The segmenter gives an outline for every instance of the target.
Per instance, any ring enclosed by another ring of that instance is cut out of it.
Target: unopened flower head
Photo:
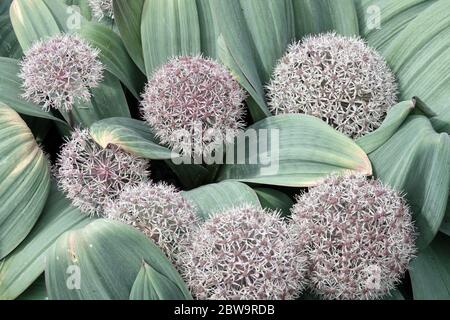
[[[99,51],[93,48],[86,42],[77,36],[73,35],[58,35],[49,39],[35,43],[26,53],[24,58],[21,63],[21,72],[19,76],[23,81],[23,87],[24,91],[23,98],[34,103],[41,105],[43,109],[47,111],[51,108],[66,111],[70,111],[75,104],[82,103],[88,101],[91,96],[90,89],[98,86],[102,79],[103,67],[98,58]]]
[[[302,113],[314,116],[322,119],[339,131],[353,138],[357,138],[375,130],[380,126],[388,109],[396,103],[397,87],[394,76],[381,55],[369,47],[361,39],[342,36],[331,33],[307,37],[301,42],[293,43],[277,65],[272,79],[268,86],[269,107],[274,114],[295,113]]]
[[[143,233],[149,238],[153,240],[172,261],[177,265],[177,255],[187,244],[187,240],[190,233],[197,227],[198,221],[194,208],[191,205],[173,186],[163,183],[153,184],[148,182],[144,182],[137,185],[131,185],[124,188],[120,195],[116,200],[106,207],[105,213],[108,218],[118,220],[134,227]]]
[[[100,21],[106,17],[114,20],[113,0],[88,0],[89,7],[91,8],[92,14],[96,19]]]
[[[310,189],[308,193],[299,196],[292,210],[293,229],[306,245],[310,270],[309,277],[311,289],[317,294],[327,299],[376,299],[384,296],[399,283],[415,253],[415,232],[410,210],[402,195],[377,180],[369,180],[360,174],[342,177],[336,176],[328,178],[322,185]]]
[[[233,133],[244,127],[243,118],[245,111],[243,103],[247,95],[225,67],[210,59],[199,56],[184,56],[174,58],[155,72],[149,81],[143,94],[142,109],[144,117],[162,143],[170,146],[173,150],[186,154],[199,154],[196,150],[192,151],[192,143],[185,145],[180,137],[187,133],[196,140],[193,144],[200,145],[202,150],[206,150],[214,144],[223,142],[225,136],[234,137]],[[199,138],[195,130],[203,133]]]
[[[79,208],[84,212],[94,215],[102,216],[105,205],[117,198],[126,185],[137,185],[142,182],[148,180],[148,161],[122,151],[117,146],[111,145],[104,149],[96,143],[91,137],[88,130],[82,130],[76,129],[72,134],[71,138],[65,143],[58,157],[55,173],[60,189],[65,192],[68,198],[72,200],[73,205]]]
[[[218,213],[205,222],[191,237],[191,244],[181,257],[184,268],[183,275],[195,298],[200,299],[254,300],[259,299],[293,299],[299,295],[303,287],[305,264],[303,249],[289,231],[289,227],[280,217],[278,213],[272,212],[250,205],[246,205]]]

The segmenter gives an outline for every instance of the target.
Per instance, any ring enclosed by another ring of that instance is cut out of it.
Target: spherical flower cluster
[[[88,0],[88,4],[91,9],[92,13],[92,14],[96,19],[100,21],[101,20],[105,17],[112,19],[114,18],[113,4],[113,0]]]
[[[339,131],[353,138],[357,138],[375,130],[380,126],[388,109],[396,103],[397,86],[393,74],[380,54],[368,47],[362,40],[329,33],[324,35],[306,37],[305,41],[291,44],[286,54],[278,63],[275,69],[273,77],[267,88],[270,108],[274,114],[295,113],[303,113],[321,118]]]
[[[321,185],[310,189],[310,191],[298,197],[296,205],[292,209],[293,229],[306,245],[310,270],[309,279],[312,291],[327,299],[374,299],[383,297],[399,282],[415,252],[415,232],[410,211],[402,196],[389,187],[376,180],[367,180],[364,176],[353,175],[344,177],[330,177]]]
[[[291,235],[288,225],[281,219],[278,213],[270,212],[251,205],[244,205],[215,215],[205,222],[191,237],[191,244],[182,255],[184,270],[183,274],[193,294],[197,299],[257,300],[264,299],[293,299],[299,294],[303,287],[303,279],[305,268],[305,260],[302,249]]]
[[[102,79],[103,75],[103,65],[97,60],[99,51],[93,48],[86,42],[77,36],[73,35],[58,35],[46,40],[35,43],[26,53],[24,58],[21,63],[21,72],[19,76],[23,81],[23,87],[24,91],[23,98],[27,100],[40,105],[47,111],[51,108],[67,111],[71,110],[75,104],[85,102],[89,100],[91,96],[89,89],[98,86]]]
[[[163,183],[154,184],[145,182],[138,185],[132,185],[125,187],[121,194],[116,200],[106,207],[105,213],[108,218],[118,220],[134,227],[143,233],[149,238],[153,240],[176,265],[178,253],[187,245],[187,240],[190,233],[197,227],[198,221],[194,208],[191,205],[174,187]]]
[[[142,109],[144,117],[162,143],[185,155],[201,155],[201,151],[209,150],[217,144],[223,142],[226,137],[230,139],[234,138],[238,130],[244,127],[243,118],[245,111],[243,103],[246,97],[245,93],[226,68],[212,60],[198,56],[185,56],[174,58],[155,72],[149,81],[143,94]],[[194,144],[201,148],[193,148]]]
[[[76,129],[72,134],[71,138],[65,143],[58,157],[55,173],[58,180],[58,184],[61,190],[66,193],[67,197],[72,200],[73,205],[79,208],[86,213],[102,216],[105,205],[119,196],[120,192],[128,185],[135,185],[148,180],[148,162],[145,160],[132,155],[120,150],[117,146],[111,145],[104,149],[96,143],[91,137],[88,130],[82,130]]]

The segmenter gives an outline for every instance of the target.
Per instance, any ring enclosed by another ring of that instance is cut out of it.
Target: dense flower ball
[[[58,35],[46,40],[35,43],[26,53],[21,65],[21,72],[19,76],[23,81],[24,99],[40,105],[47,111],[51,108],[67,111],[71,110],[75,104],[85,102],[89,100],[91,96],[89,89],[97,87],[102,79],[103,69],[102,63],[97,60],[99,51],[93,48],[85,41],[74,35]]]
[[[97,20],[101,20],[105,17],[113,19],[114,17],[113,4],[113,0],[88,0],[89,7],[91,8],[92,14]]]
[[[330,177],[321,185],[298,197],[296,205],[292,208],[293,228],[298,236],[305,242],[310,266],[310,288],[317,294],[327,299],[374,299],[383,297],[399,282],[415,252],[415,232],[409,208],[401,195],[389,187],[376,180],[368,180],[363,176],[354,175],[345,177]]]
[[[105,213],[108,218],[121,221],[134,227],[146,235],[156,243],[170,259],[176,262],[178,254],[183,247],[187,245],[187,240],[190,233],[197,227],[198,221],[194,208],[191,205],[174,187],[163,183],[154,184],[150,183],[142,183],[135,186],[126,186],[118,198],[106,208]]]
[[[388,109],[396,103],[397,86],[393,74],[382,57],[374,50],[366,46],[362,40],[329,33],[323,35],[307,37],[304,41],[290,45],[286,54],[278,63],[275,69],[273,77],[268,87],[269,106],[274,114],[295,113],[303,113],[321,118],[339,131],[353,138],[357,138],[378,128],[381,124]]]
[[[305,268],[305,260],[302,249],[291,235],[288,225],[281,219],[278,213],[270,212],[251,205],[245,205],[215,215],[204,223],[191,237],[191,244],[181,257],[184,267],[183,275],[194,296],[198,299],[256,300],[265,299],[293,299],[299,294],[303,287],[303,279]]]
[[[188,142],[192,141],[206,151],[217,143],[223,142],[228,133],[229,139],[234,138],[237,130],[243,128],[243,117],[245,113],[243,102],[246,96],[244,91],[226,68],[212,60],[198,56],[185,56],[174,58],[155,72],[149,81],[143,94],[142,109],[144,117],[149,124],[154,130],[161,142],[184,154],[200,153]],[[191,139],[179,139],[189,134]]]
[[[72,200],[72,203],[86,213],[102,216],[105,205],[119,196],[120,192],[128,185],[135,185],[148,180],[148,162],[145,160],[124,152],[114,145],[111,145],[104,149],[96,143],[91,137],[88,130],[80,130],[78,129],[73,132],[71,137],[62,148],[61,152],[58,157],[55,173],[60,189],[65,192],[68,198]]]

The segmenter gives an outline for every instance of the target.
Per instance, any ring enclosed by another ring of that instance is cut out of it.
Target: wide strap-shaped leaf
[[[449,35],[450,25],[450,1],[440,0],[431,5],[408,24],[396,38],[383,50],[383,54],[397,76],[401,99],[408,99],[413,96],[418,96],[436,113],[446,115],[450,114],[450,92],[449,88],[450,76],[450,39]]]
[[[296,114],[271,117],[261,121],[252,126],[245,132],[238,135],[233,153],[233,146],[227,148],[227,155],[234,153],[234,159],[227,160],[219,174],[219,180],[231,179],[251,183],[296,187],[308,187],[318,185],[330,174],[350,171],[368,175],[372,174],[371,164],[366,154],[354,141],[333,129],[320,119],[311,116]],[[247,143],[245,139],[250,139],[251,143]]]
[[[2,158],[0,165],[0,202],[1,206],[0,215],[0,260],[6,256],[23,241],[34,225],[39,217],[45,204],[50,188],[50,179],[49,164],[46,157],[36,142],[31,132],[19,115],[11,108],[0,102],[0,154]]]
[[[398,0],[394,1],[378,0],[354,0],[357,11],[361,36],[367,41],[369,45],[382,52],[415,17],[437,0]]]
[[[450,159],[450,137],[446,134],[437,134],[426,116],[410,116],[392,137],[383,145],[369,154],[375,177],[404,193],[413,212],[419,235],[417,241],[419,248],[424,249],[434,238],[440,227],[445,213],[449,191],[450,175],[450,168],[448,159]]]
[[[209,57],[216,58],[218,57],[217,48],[217,40],[220,34],[218,25],[216,20],[214,19],[210,0],[196,0],[199,23],[200,32],[201,48],[202,53]]]
[[[183,193],[183,196],[193,204],[199,217],[205,220],[209,218],[212,215],[221,211],[237,206],[245,204],[252,204],[256,206],[261,206],[257,195],[251,188],[244,184],[232,181],[225,181],[220,183],[206,185]]]
[[[197,9],[195,0],[146,0],[143,9],[141,31],[145,65],[147,77],[151,77],[155,69],[162,65],[171,57],[181,55],[195,55],[201,53],[200,33]]]
[[[1,3],[2,7],[2,11],[0,11],[0,37],[2,44],[0,47],[0,57],[20,58],[22,54],[22,51],[14,32],[9,15],[9,8],[12,1],[10,0],[3,0]]]
[[[279,211],[285,216],[290,215],[290,210],[294,204],[293,200],[286,194],[282,192],[275,189],[265,188],[254,188],[255,191],[263,208]]]
[[[359,34],[359,28],[355,5],[353,0],[341,0],[337,1],[333,0],[292,0],[294,9],[296,28],[296,35],[299,40],[304,36],[310,34],[315,34],[330,31],[335,31],[341,34],[352,36]]]
[[[81,36],[90,42],[94,46],[100,49],[100,59],[104,64],[107,70],[120,79],[135,97],[138,98],[141,91],[142,91],[145,81],[145,77],[135,65],[129,55],[120,37],[108,27],[98,23],[84,23],[80,31]]]
[[[258,121],[270,115],[265,100],[264,83],[261,77],[262,63],[257,53],[239,0],[230,0],[226,1],[216,0],[211,0],[210,2],[214,20],[217,21],[218,29],[220,33],[217,44],[218,56],[222,63],[228,67],[239,82],[251,96],[253,103],[249,104],[249,110],[254,121]]]
[[[294,12],[291,0],[240,0],[241,5],[249,31],[255,45],[256,52],[260,59],[262,68],[260,71],[263,83],[267,83],[271,76],[275,64],[284,54],[288,45],[295,40],[295,33]]]
[[[0,57],[0,100],[7,104],[17,112],[23,114],[35,117],[50,119],[65,124],[65,122],[53,116],[52,113],[46,112],[39,106],[32,103],[28,102],[21,98],[23,92],[21,88],[21,79],[17,76],[20,72],[20,68],[17,60],[13,59]]]
[[[407,117],[415,107],[415,100],[408,100],[400,103],[391,108],[381,126],[376,130],[362,137],[357,140],[357,144],[367,153],[369,153],[375,150],[381,146],[392,137],[392,136],[404,122]]]
[[[13,27],[18,40],[23,50],[25,51],[30,48],[33,43],[39,39],[55,35],[60,33],[60,29],[47,6],[42,0],[14,0],[11,6],[10,14]]]
[[[145,1],[146,0],[135,0],[131,1],[127,0],[117,0],[113,2],[114,8],[114,19],[119,31],[124,44],[129,54],[142,73],[146,73],[145,68],[141,38],[141,29],[142,13]]]
[[[429,247],[422,251],[416,259],[412,263],[409,270],[413,290],[414,298],[418,300],[450,300],[450,237],[446,236],[442,234],[438,234]]]
[[[46,252],[59,236],[67,231],[84,226],[90,221],[88,217],[72,206],[63,194],[57,190],[56,184],[53,184],[50,195],[48,199],[42,214],[35,226],[25,240],[4,260],[0,264],[0,300],[5,300],[14,299],[27,289],[44,271],[45,265]]]
[[[132,288],[130,296],[130,300],[191,300],[191,296],[186,296],[174,282],[169,280],[165,275],[157,271],[144,261]]]
[[[439,230],[448,236],[450,236],[450,196],[447,203],[447,207],[443,222]]]
[[[102,219],[93,222],[81,229],[68,232],[62,235],[48,253],[46,270],[45,271],[47,288],[50,299],[67,300],[102,300],[106,299],[119,300],[125,300],[129,299],[133,285],[144,261],[167,280],[172,285],[178,287],[183,296],[190,298],[190,294],[179,274],[158,247],[144,235],[130,226],[114,221]]]
[[[174,156],[177,156],[172,151],[158,144],[150,128],[145,122],[127,118],[111,118],[99,121],[93,124],[90,129],[90,133],[94,140],[105,149],[109,144],[113,144],[128,152],[140,157],[151,159],[160,160],[170,159]]]

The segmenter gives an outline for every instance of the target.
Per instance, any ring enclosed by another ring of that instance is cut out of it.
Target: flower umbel
[[[243,102],[247,95],[225,67],[212,60],[198,56],[184,56],[174,58],[155,72],[149,81],[142,96],[142,109],[144,117],[163,144],[169,145],[173,149],[184,154],[198,154],[197,150],[192,151],[192,144],[186,145],[179,139],[179,135],[188,134],[196,139],[195,143],[201,146],[202,151],[208,148],[212,144],[222,142],[227,133],[243,128],[243,117],[245,113]],[[199,137],[194,133],[199,128],[204,134]]]
[[[251,205],[244,205],[215,215],[205,222],[191,237],[191,244],[181,256],[184,277],[194,296],[199,299],[255,300],[260,299],[292,299],[298,296],[303,287],[302,283],[305,269],[305,260],[301,247],[291,236],[288,225],[281,219],[278,213],[267,211]]]
[[[163,183],[153,184],[148,182],[144,182],[137,185],[131,185],[124,188],[120,195],[116,200],[106,207],[105,214],[107,218],[118,220],[134,227],[143,233],[149,238],[153,240],[176,265],[178,252],[187,245],[187,239],[190,233],[197,227],[198,221],[195,211],[189,202],[173,186]]]
[[[83,212],[102,216],[104,207],[108,203],[118,197],[123,188],[128,185],[135,185],[148,180],[148,162],[145,160],[124,152],[114,145],[108,146],[105,150],[101,147],[91,138],[88,130],[82,130],[76,129],[72,134],[71,138],[65,143],[58,157],[56,169],[55,173],[58,180],[58,185],[76,207],[80,208]]]
[[[322,185],[310,189],[310,191],[298,197],[297,202],[292,210],[293,229],[302,242],[307,243],[306,247],[310,269],[309,279],[311,288],[315,293],[327,299],[375,299],[383,297],[399,282],[415,253],[415,232],[410,211],[403,197],[394,190],[376,180],[367,180],[362,174],[343,177],[337,176],[328,178]]]
[[[281,58],[276,67],[271,81],[267,88],[270,108],[274,114],[294,113],[303,113],[321,118],[339,131],[353,138],[357,138],[375,130],[380,126],[388,109],[396,103],[397,87],[394,76],[381,55],[367,46],[362,40],[329,33],[324,35],[306,37],[302,42],[294,43],[290,45],[286,54]]]
[[[47,111],[51,108],[65,111],[69,111],[73,108],[74,104],[86,102],[90,99],[91,95],[89,89],[98,86],[102,79],[103,68],[102,64],[97,60],[99,51],[93,48],[86,42],[77,36],[73,35],[58,35],[49,39],[35,43],[26,53],[24,58],[21,63],[21,72],[19,76],[23,81],[23,87],[24,91],[23,98],[34,103],[41,105],[43,109]]]
[[[113,4],[113,0],[88,0],[89,7],[91,8],[93,16],[98,20],[100,21],[101,20],[105,17],[112,19],[114,18]]]

